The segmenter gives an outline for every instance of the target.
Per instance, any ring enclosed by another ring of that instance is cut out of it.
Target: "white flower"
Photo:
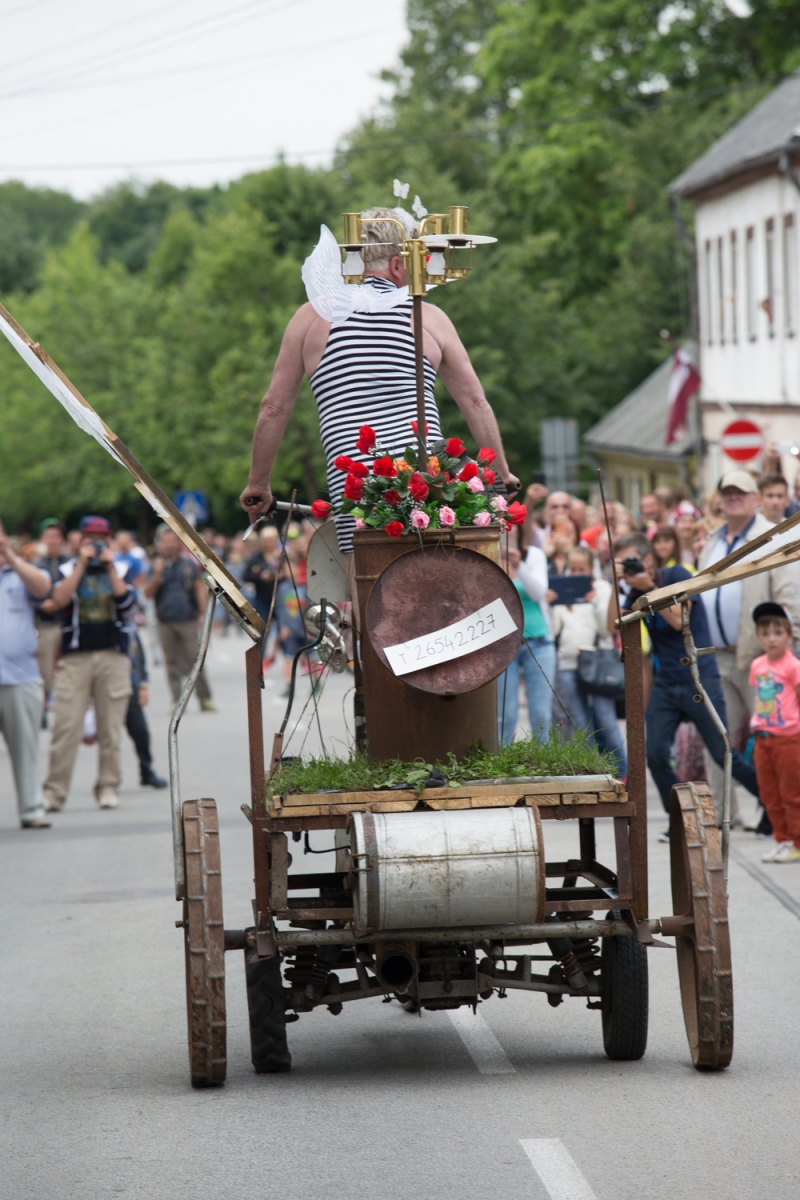
[[[395,178],[393,182],[393,193],[395,197],[406,199],[410,189],[410,183],[402,183],[399,179]]]
[[[420,220],[428,214],[428,210],[423,206],[419,196],[417,194],[411,207],[413,212]]]

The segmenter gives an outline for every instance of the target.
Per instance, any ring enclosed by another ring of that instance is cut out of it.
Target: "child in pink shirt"
[[[776,847],[762,857],[762,861],[779,863],[800,862],[800,662],[790,650],[793,641],[791,624],[784,610],[776,602],[764,602],[752,611],[758,639],[765,652],[751,663],[749,681],[755,690],[755,710],[750,723],[751,730],[755,735],[755,764],[761,801],[772,823]]]

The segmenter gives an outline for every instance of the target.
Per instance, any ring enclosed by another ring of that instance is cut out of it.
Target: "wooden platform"
[[[567,776],[556,778],[544,778],[533,782],[472,784],[461,787],[426,789],[419,793],[413,790],[389,790],[278,795],[270,793],[267,783],[267,807],[270,818],[287,818],[341,816],[358,811],[381,812],[404,812],[416,809],[449,810],[514,806],[520,804],[540,806],[598,805],[597,815],[601,816],[600,805],[627,803],[628,795],[623,784],[609,776]]]

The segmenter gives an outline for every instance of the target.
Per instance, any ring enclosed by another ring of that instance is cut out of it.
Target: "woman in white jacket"
[[[595,579],[592,589],[585,597],[585,602],[571,605],[554,604],[550,609],[552,629],[556,640],[558,669],[556,689],[560,701],[571,717],[561,728],[567,737],[572,731],[572,724],[587,729],[598,748],[613,752],[617,761],[617,776],[624,779],[627,774],[627,760],[617,722],[615,701],[611,698],[582,693],[578,686],[578,653],[580,648],[609,647],[613,644],[606,624],[611,585],[603,579]],[[594,557],[588,547],[577,547],[568,555],[568,573],[593,575]]]

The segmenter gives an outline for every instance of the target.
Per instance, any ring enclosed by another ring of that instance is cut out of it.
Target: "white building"
[[[699,366],[703,380],[699,400],[700,427],[706,450],[704,490],[713,489],[722,471],[735,465],[721,446],[723,431],[734,420],[746,418],[758,425],[766,445],[778,442],[785,472],[792,481],[799,465],[790,448],[800,446],[800,338],[798,328],[798,225],[800,221],[800,71],[784,82],[670,185],[671,195],[695,201],[699,318]],[[759,468],[761,456],[743,465]]]

